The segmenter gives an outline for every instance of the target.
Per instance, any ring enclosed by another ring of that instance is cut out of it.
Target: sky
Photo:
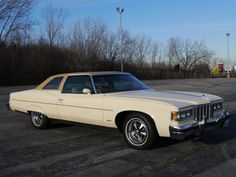
[[[209,49],[214,51],[217,57],[225,59],[227,58],[227,42],[226,33],[230,33],[230,60],[236,63],[236,0],[37,0],[37,1],[33,9],[33,18],[40,22],[42,9],[48,4],[52,4],[53,7],[66,9],[65,10],[67,14],[66,23],[67,29],[72,24],[87,17],[100,18],[107,24],[110,30],[114,31],[118,29],[119,25],[119,17],[116,11],[116,7],[123,7],[125,10],[122,16],[123,29],[128,30],[132,35],[144,35],[153,40],[154,41],[165,44],[170,37],[179,37],[183,39],[199,40],[204,40],[206,43]]]

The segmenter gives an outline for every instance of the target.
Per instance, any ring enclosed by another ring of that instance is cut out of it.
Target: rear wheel
[[[132,147],[136,149],[150,149],[154,144],[156,140],[157,136],[157,132],[154,124],[152,120],[149,119],[146,115],[139,113],[132,113],[128,115],[123,125],[123,133],[128,144]]]
[[[41,129],[45,129],[49,127],[50,123],[50,119],[46,118],[48,117],[43,114],[38,112],[32,112],[30,113],[31,121],[34,127]]]

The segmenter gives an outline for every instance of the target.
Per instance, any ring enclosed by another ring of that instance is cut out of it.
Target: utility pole
[[[124,12],[124,8],[117,7],[116,10],[119,14],[120,20],[120,28],[119,33],[120,47],[120,56],[121,68],[121,72],[125,71],[124,70],[123,62],[122,55],[122,31],[123,33],[122,28],[122,13]]]
[[[230,64],[229,57],[229,41],[230,33],[226,33],[227,41],[227,68],[228,66],[227,71],[227,78],[230,78],[230,66],[229,62]]]

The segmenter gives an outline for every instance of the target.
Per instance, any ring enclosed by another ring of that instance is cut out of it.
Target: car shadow
[[[107,134],[111,133],[115,133],[119,134],[120,131],[118,129],[114,128],[112,128],[100,126],[89,124],[82,123],[69,121],[63,120],[52,120],[51,124],[49,128],[50,129],[64,128],[71,127],[77,127],[75,126],[85,129],[92,129],[96,131],[103,132],[107,132]]]
[[[209,131],[204,132],[201,136],[192,136],[188,137],[184,140],[175,140],[170,138],[160,137],[158,139],[154,145],[152,149],[161,148],[171,146],[188,141],[190,141],[198,143],[202,143],[212,145],[217,144],[234,139],[236,138],[236,112],[232,112],[234,113],[231,113],[231,119],[230,124],[229,126],[225,128],[221,128]],[[57,120],[53,120],[50,129],[54,129],[71,127],[76,126],[81,126],[86,129],[92,129],[96,131],[102,132],[106,132],[108,136],[110,133],[110,136],[119,135],[122,137],[122,133],[117,129],[110,128],[93,125],[91,125],[79,123],[67,121]]]
[[[200,141],[206,144],[211,144],[213,145],[225,142],[236,138],[236,112],[232,113],[231,114],[230,120],[230,124],[229,126],[225,128],[221,128],[210,131],[207,131],[205,132],[198,138],[193,139],[193,141]]]
[[[155,149],[162,148],[175,145],[180,143],[186,140],[176,140],[166,137],[159,137],[155,144],[154,145],[152,149]]]
[[[68,122],[57,120],[53,120],[49,128],[49,129],[53,129],[64,128],[74,126],[74,124],[70,122]]]
[[[153,149],[158,148],[166,147],[178,144],[186,141],[190,141],[198,143],[202,143],[206,144],[213,145],[219,144],[236,138],[236,112],[232,112],[231,115],[230,125],[228,127],[224,128],[219,128],[214,130],[208,131],[203,132],[203,134],[199,136],[190,136],[188,137],[184,140],[174,140],[170,138],[164,138],[160,137],[154,146]]]

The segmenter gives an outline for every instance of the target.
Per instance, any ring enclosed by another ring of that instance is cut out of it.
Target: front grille
[[[210,104],[207,104],[203,105],[199,105],[194,107],[194,120],[198,121],[202,121],[204,119],[208,119],[210,116],[211,111],[211,107]]]

